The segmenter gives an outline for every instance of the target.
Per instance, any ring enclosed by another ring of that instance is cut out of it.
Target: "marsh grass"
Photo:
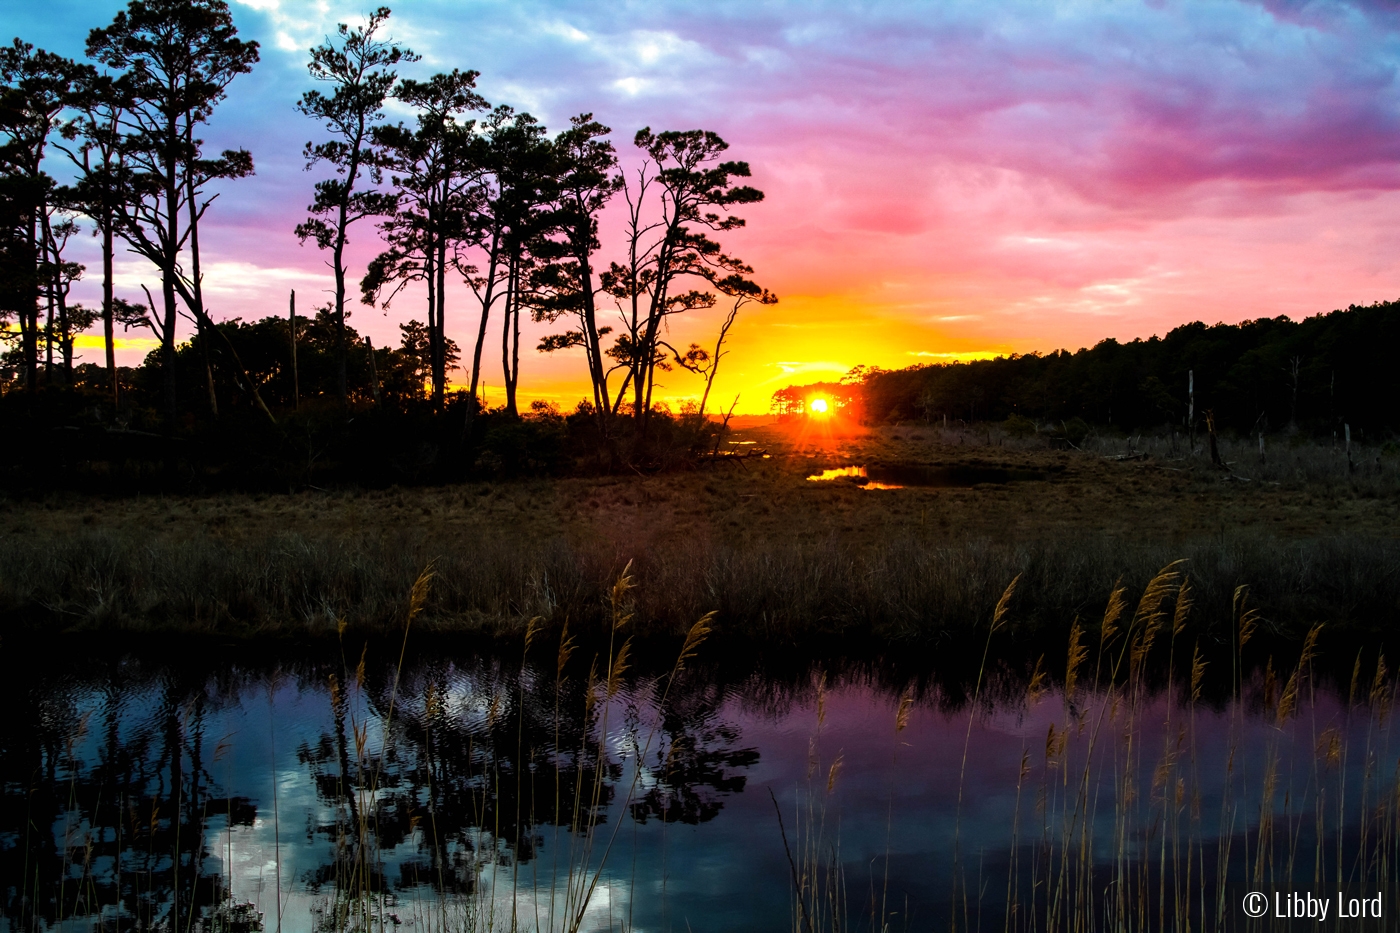
[[[1237,901],[1245,890],[1394,892],[1400,884],[1400,762],[1393,739],[1396,685],[1382,649],[1356,652],[1339,717],[1318,716],[1320,624],[1310,627],[1289,664],[1279,666],[1258,639],[1264,619],[1246,585],[1234,589],[1226,622],[1227,650],[1208,660],[1191,617],[1201,612],[1196,581],[1185,561],[1172,561],[1136,591],[1121,583],[1113,588],[1099,617],[1074,620],[1058,661],[1041,656],[1015,696],[998,696],[997,708],[1052,714],[1043,741],[1028,740],[1022,745],[1006,842],[992,851],[964,852],[960,836],[968,750],[978,719],[992,709],[982,691],[996,639],[1019,581],[1013,581],[994,610],[968,698],[949,875],[935,881],[947,891],[948,913],[935,924],[946,930],[1001,929],[1007,933],[1272,929],[1246,920]],[[839,844],[840,807],[830,796],[840,756],[823,793],[812,786],[824,719],[825,676],[817,680],[808,785],[797,797],[798,853],[792,868],[794,933],[892,928],[887,886],[871,883],[866,910],[852,905]],[[890,781],[899,780],[897,739],[909,721],[908,695],[895,708]],[[1224,749],[1206,747],[1197,718],[1224,719]],[[1309,929],[1347,929],[1348,920],[1333,916]],[[1228,685],[1224,697],[1206,698],[1211,677]]]
[[[1124,433],[1110,430],[1092,430],[1076,444],[1067,444],[1052,424],[1035,434],[1012,434],[996,423],[948,428],[921,426],[881,430],[881,435],[966,450],[982,448],[1004,451],[1036,451],[1067,447],[1095,457],[1151,459],[1166,469],[1185,474],[1218,478],[1226,476],[1238,481],[1355,493],[1367,498],[1400,494],[1400,462],[1394,440],[1347,442],[1341,435],[1329,441],[1298,433],[1276,432],[1264,435],[1262,447],[1258,433],[1247,436],[1223,435],[1216,440],[1226,471],[1212,462],[1204,423],[1197,430],[1194,447],[1185,431],[1153,431]]]
[[[1019,544],[986,539],[939,541],[894,531],[882,544],[856,547],[837,538],[732,544],[680,541],[649,548],[633,562],[633,574],[643,587],[633,601],[638,635],[684,636],[694,605],[714,606],[719,636],[779,644],[809,636],[860,638],[867,644],[925,644],[976,632],[995,605],[1007,579],[1020,576],[1017,629],[1065,632],[1074,616],[1107,596],[1118,578],[1140,588],[1161,565],[1178,556],[1187,559],[1206,629],[1224,624],[1235,588],[1248,582],[1265,631],[1300,641],[1313,620],[1326,620],[1334,631],[1381,632],[1400,614],[1400,542],[1341,536],[1290,542],[1247,532],[1181,544],[1125,542],[1113,537],[1079,537]],[[415,625],[423,631],[484,633],[517,640],[536,616],[556,632],[568,618],[580,635],[607,633],[607,595],[627,554],[554,540],[538,546],[483,537],[474,546],[442,554],[430,538],[405,534],[347,539],[286,534],[268,542],[145,540],[137,531],[79,534],[36,547],[14,537],[0,538],[0,613],[8,640],[32,631],[199,633],[238,637],[305,636],[333,639],[341,623],[356,632],[393,632],[420,568],[436,557],[437,578]]]
[[[342,619],[352,632],[396,632],[417,572],[436,559],[439,576],[415,626],[419,631],[486,632],[514,642],[538,615],[552,636],[568,618],[580,638],[606,635],[608,592],[624,565],[633,564],[637,635],[682,638],[696,605],[717,608],[716,635],[782,643],[813,636],[904,645],[978,634],[1009,578],[1022,577],[1017,628],[1044,627],[1062,637],[1074,617],[1105,601],[1120,574],[1129,587],[1144,587],[1158,567],[1177,557],[1188,558],[1207,627],[1226,619],[1234,588],[1249,584],[1265,635],[1281,633],[1299,643],[1314,620],[1376,632],[1400,617],[1400,460],[1374,445],[1352,444],[1350,466],[1344,448],[1271,436],[1261,463],[1255,438],[1221,439],[1229,474],[1169,437],[1092,437],[1083,451],[1050,451],[1047,437],[1005,438],[992,425],[982,438],[932,427],[884,428],[814,446],[780,432],[752,435],[775,451],[773,459],[691,473],[378,490],[108,499],[68,496],[0,501],[0,636],[13,639],[31,631],[201,633],[238,638],[313,636],[331,642]],[[996,465],[1045,474],[1052,480],[958,489],[863,490],[853,482],[808,483],[813,469],[864,462]]]

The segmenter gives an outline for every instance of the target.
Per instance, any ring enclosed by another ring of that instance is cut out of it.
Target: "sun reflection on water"
[[[865,466],[849,466],[839,468],[825,469],[820,474],[816,474],[806,477],[810,481],[826,481],[844,477],[851,477],[864,478],[868,475]]]
[[[885,490],[904,489],[904,485],[892,484],[868,480],[867,468],[863,466],[849,466],[845,467],[825,469],[818,474],[814,474],[807,477],[808,481],[828,481],[845,477],[849,477],[868,481],[858,484],[865,490]]]

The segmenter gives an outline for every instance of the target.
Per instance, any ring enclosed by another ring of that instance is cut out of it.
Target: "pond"
[[[1052,474],[1046,472],[1000,467],[974,465],[868,464],[824,469],[806,478],[811,481],[827,481],[849,478],[867,490],[887,490],[911,487],[949,488],[968,488],[983,484],[1003,485],[1008,483],[1051,479]]]
[[[1338,882],[1375,887],[1399,862],[1390,679],[1362,671],[1349,693],[1284,673],[1253,676],[1232,699],[1200,700],[1201,675],[1092,685],[1087,670],[1067,687],[1008,677],[887,684],[869,669],[724,675],[702,668],[609,676],[605,658],[593,669],[546,643],[527,660],[451,649],[408,658],[401,669],[379,650],[273,665],[207,658],[175,661],[120,655],[61,666],[5,664],[0,888],[5,928],[209,929],[235,905],[269,929],[773,930],[778,929],[1061,929],[1092,911],[1100,928],[1162,928],[1180,920],[1235,928],[1238,883]]]

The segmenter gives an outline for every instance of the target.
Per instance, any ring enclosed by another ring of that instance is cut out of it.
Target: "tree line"
[[[1218,428],[1244,434],[1292,430],[1323,436],[1346,428],[1378,438],[1400,429],[1400,369],[1393,364],[1393,349],[1400,344],[1400,301],[1346,308],[1296,321],[1284,316],[1227,324],[1189,323],[1162,336],[1123,342],[1107,338],[1091,348],[1015,355],[988,360],[920,365],[894,371],[861,367],[840,384],[820,386],[840,402],[854,404],[866,421],[989,422],[1019,418],[1053,428],[1074,420],[1129,432],[1155,429],[1202,430],[1207,414]],[[800,412],[809,387],[790,387],[774,394],[774,409],[780,412]]]
[[[17,38],[0,52],[0,335],[7,345],[0,374],[6,401],[99,391],[111,410],[135,411],[149,429],[168,435],[235,410],[250,410],[275,427],[307,403],[350,417],[356,410],[420,402],[439,416],[459,419],[463,450],[470,450],[487,372],[499,360],[504,419],[519,419],[522,318],[555,325],[537,351],[583,350],[592,394],[581,406],[598,437],[614,445],[645,439],[657,412],[658,374],[679,368],[702,377],[701,422],[734,318],[745,304],[777,301],[720,241],[745,222],[734,210],[763,200],[746,162],[727,159],[728,144],[711,130],[639,131],[632,137],[637,157],[624,166],[607,126],[583,112],[554,135],[531,114],[487,101],[477,90],[478,71],[455,69],[416,79],[398,74],[421,57],[387,35],[390,10],[380,6],[360,26],[343,25],[308,53],[309,88],[294,105],[321,134],[303,148],[308,169],[319,170],[305,218],[291,233],[326,254],[335,285],[329,302],[298,314],[293,293],[287,317],[214,321],[205,295],[200,236],[221,195],[254,173],[254,154],[243,148],[212,152],[202,137],[235,80],[259,64],[259,43],[240,38],[225,0],[132,0],[109,24],[89,32],[84,62],[66,59]],[[375,348],[348,323],[356,300],[369,307],[417,306],[396,349]],[[101,240],[102,307],[92,309],[72,300],[72,288],[88,271],[71,257],[71,246],[87,224]],[[677,315],[722,306],[725,316],[713,348],[672,345],[667,323]],[[158,290],[119,297],[112,278],[119,249],[147,260]],[[138,369],[124,374],[115,363],[117,330],[148,330],[160,344]],[[106,365],[78,364],[74,339],[101,321]],[[457,342],[448,333],[449,293],[465,297],[474,327]],[[381,248],[365,269],[351,269],[347,249],[353,234],[377,236]],[[604,244],[599,219],[609,208],[624,212],[617,241]],[[468,385],[453,393],[447,373],[463,361]],[[413,113],[407,122],[387,119],[390,102]]]

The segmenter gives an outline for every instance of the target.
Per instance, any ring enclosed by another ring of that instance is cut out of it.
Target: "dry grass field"
[[[1142,583],[1170,559],[1189,558],[1202,598],[1228,604],[1236,585],[1249,584],[1282,630],[1317,620],[1378,625],[1400,617],[1400,462],[1376,449],[1341,451],[1325,446],[1272,444],[1262,464],[1251,441],[1224,447],[1229,473],[1163,439],[1090,439],[1082,449],[1055,450],[1036,438],[1014,440],[994,429],[959,433],[924,427],[838,430],[815,425],[754,427],[735,432],[726,449],[750,454],[680,473],[487,482],[444,487],[106,499],[59,495],[40,500],[0,500],[0,626],[190,629],[242,634],[332,631],[338,620],[370,628],[392,624],[418,571],[431,560],[439,572],[424,619],[445,628],[515,625],[532,616],[586,618],[598,611],[606,585],[629,560],[637,564],[640,618],[672,632],[708,609],[719,609],[721,625],[760,637],[868,630],[890,639],[921,638],[983,617],[1011,576],[1023,572],[1028,617],[1068,625],[1067,613],[1101,600],[1118,577]],[[825,469],[881,464],[1004,469],[1042,474],[1046,479],[955,488],[865,489],[856,479],[808,480]]]

